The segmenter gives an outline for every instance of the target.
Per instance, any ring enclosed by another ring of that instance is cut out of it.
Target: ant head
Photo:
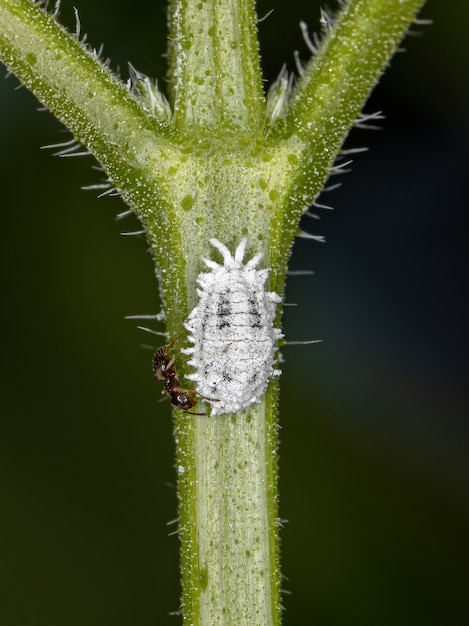
[[[169,395],[171,398],[171,403],[175,408],[193,415],[206,415],[206,413],[195,413],[188,410],[196,406],[196,396],[200,395],[196,391],[182,388],[177,384],[174,384],[179,382],[175,377],[172,382],[167,380],[163,393]]]
[[[171,398],[171,402],[173,406],[181,410],[186,411],[195,406],[196,402],[195,397],[196,393],[192,390],[183,389],[179,387],[175,387],[169,391]]]

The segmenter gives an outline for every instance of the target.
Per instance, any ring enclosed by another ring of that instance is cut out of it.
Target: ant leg
[[[195,390],[195,394],[205,400],[215,402],[219,402],[220,400],[215,398],[211,398],[203,395],[196,391]]]
[[[180,351],[177,355],[173,355],[169,361],[164,365],[163,370],[167,371],[170,370],[174,363],[177,357],[180,353]],[[168,347],[170,347],[169,345]]]

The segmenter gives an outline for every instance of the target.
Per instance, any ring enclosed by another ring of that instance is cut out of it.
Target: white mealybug
[[[212,415],[236,412],[247,408],[261,399],[271,378],[281,372],[274,368],[277,341],[283,336],[280,330],[274,327],[276,304],[282,300],[278,293],[266,291],[265,284],[270,269],[255,269],[264,254],[258,253],[244,265],[243,260],[247,244],[247,238],[243,239],[236,249],[234,258],[227,247],[215,238],[209,241],[223,255],[223,266],[208,259],[202,259],[211,272],[199,274],[197,281],[200,287],[197,291],[200,298],[198,305],[193,309],[185,323],[186,329],[190,332],[189,339],[193,346],[183,351],[192,356],[188,362],[196,371],[187,377],[196,382],[197,393],[202,396],[217,399],[212,404]]]

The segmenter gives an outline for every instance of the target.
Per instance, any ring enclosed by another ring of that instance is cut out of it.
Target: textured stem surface
[[[277,539],[277,441],[272,411],[266,410],[266,402],[258,403],[251,411],[234,416],[209,417],[200,415],[196,420],[184,415],[177,419],[176,437],[178,444],[178,472],[181,503],[180,522],[184,584],[184,616],[187,624],[251,626],[256,623],[266,626],[279,624],[279,592],[280,576]]]
[[[175,114],[174,124],[178,128],[211,136],[214,128],[223,129],[228,133],[259,132],[263,114],[263,95],[260,70],[255,5],[253,0],[226,0],[220,1],[170,0],[169,67],[170,87]]]

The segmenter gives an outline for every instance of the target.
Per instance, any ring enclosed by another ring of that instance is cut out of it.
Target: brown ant
[[[182,388],[179,381],[174,363],[177,355],[170,356],[170,350],[179,337],[178,337],[170,343],[161,347],[157,348],[153,358],[153,373],[156,380],[165,380],[165,385],[162,394],[170,396],[172,406],[187,413],[188,411],[197,404],[196,395],[206,400],[217,401],[217,400],[203,396],[196,391]],[[192,415],[206,415],[206,413],[195,413],[191,412]]]

